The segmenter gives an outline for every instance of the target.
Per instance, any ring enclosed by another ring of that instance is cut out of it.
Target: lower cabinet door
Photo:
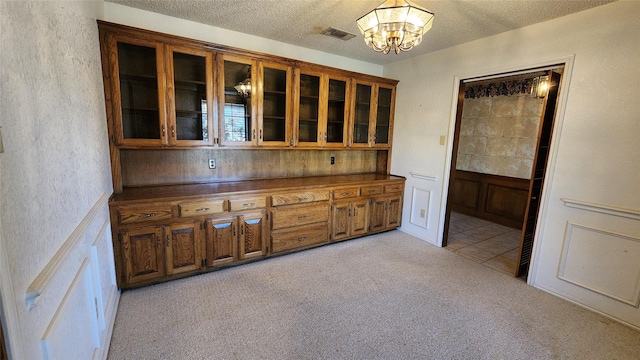
[[[350,236],[350,224],[351,202],[347,201],[347,202],[334,203],[332,210],[332,240],[335,241],[340,240],[346,238]]]
[[[368,232],[370,213],[369,199],[364,200],[360,200],[352,202],[352,207],[351,230],[350,235],[353,236],[366,234]]]
[[[396,196],[390,196],[387,202],[388,206],[387,207],[387,222],[386,226],[389,230],[401,226],[402,212],[402,195],[398,195]]]
[[[373,232],[384,230],[386,228],[387,222],[386,214],[385,210],[387,202],[386,201],[386,197],[378,197],[372,199],[370,210],[370,231]]]
[[[195,223],[175,224],[165,226],[164,231],[166,252],[167,270],[168,275],[197,270],[201,268],[201,249],[200,222],[193,222]]]
[[[239,217],[240,228],[239,251],[239,259],[247,259],[265,256],[267,255],[266,238],[267,229],[266,212],[259,212],[254,214],[246,214]]]
[[[124,279],[124,286],[147,281],[162,277],[166,275],[164,244],[162,237],[162,228],[159,226],[148,226],[128,229],[121,232],[122,244],[122,272]]]
[[[221,266],[229,264],[238,259],[238,222],[237,217],[226,217],[206,220],[205,225],[206,261],[206,266]]]

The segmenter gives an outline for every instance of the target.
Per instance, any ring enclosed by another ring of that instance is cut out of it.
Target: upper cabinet
[[[258,140],[257,127],[257,111],[258,105],[257,92],[257,67],[254,59],[223,54],[219,54],[217,61],[218,68],[219,134],[219,145],[224,146],[249,146],[256,145]]]
[[[99,25],[110,141],[114,149],[215,147],[228,148],[389,148],[392,136],[396,81],[263,54],[256,53],[98,21]]]
[[[391,140],[393,121],[393,117],[395,102],[395,86],[391,85],[373,82],[356,80],[353,84],[353,90],[355,94],[352,105],[351,142],[346,145],[354,148],[363,147],[390,148]]]
[[[325,88],[326,88],[324,75],[320,72],[301,69],[297,68],[295,74],[295,86],[294,115],[294,127],[295,141],[292,145],[300,147],[317,147],[322,146],[324,139],[323,135],[325,131],[323,125],[326,112],[325,101],[326,103]]]
[[[294,128],[295,140],[294,147],[334,147],[343,148],[347,146],[348,132],[349,110],[348,103],[350,92],[349,84],[351,80],[347,77],[304,68],[296,69],[294,89],[295,89],[294,112]]]
[[[215,137],[213,122],[213,99],[214,87],[213,53],[181,46],[167,46],[167,106],[169,143],[173,145],[210,145]]]
[[[326,123],[324,130],[324,146],[329,147],[346,147],[349,134],[349,100],[351,97],[350,79],[345,76],[331,74],[326,77],[327,87],[327,100]]]
[[[290,146],[292,138],[292,101],[291,101],[293,86],[293,76],[292,67],[288,65],[271,62],[260,61],[258,67],[258,137],[258,145],[265,146]]]
[[[168,144],[166,111],[165,113],[166,89],[164,54],[164,47],[161,43],[123,36],[109,35],[107,42],[108,56],[110,63],[109,69],[113,108],[113,133],[115,142],[122,145],[155,146]]]
[[[391,143],[394,110],[395,104],[395,86],[390,85],[376,84],[376,111],[375,122],[372,126],[373,131],[372,146],[374,147],[389,148]]]

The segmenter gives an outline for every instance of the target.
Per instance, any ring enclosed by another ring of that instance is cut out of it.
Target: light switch
[[[445,145],[446,137],[445,135],[441,135],[440,138],[440,145]]]

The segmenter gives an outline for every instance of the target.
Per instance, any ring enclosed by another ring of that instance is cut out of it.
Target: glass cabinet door
[[[294,123],[297,140],[295,146],[321,146],[323,129],[321,131],[321,108],[320,104],[321,84],[322,77],[320,73],[303,73],[298,71],[297,82],[297,99],[294,111]]]
[[[115,133],[118,142],[125,145],[153,145],[166,144],[166,120],[164,116],[165,101],[163,49],[161,44],[150,42],[111,36],[110,41],[110,49],[116,51],[117,65],[113,70],[112,79],[118,80],[111,85],[115,88],[114,94],[120,94],[120,99],[114,99],[115,103],[114,115],[116,126]]]
[[[348,86],[349,80],[346,78],[335,77],[330,75],[328,79],[328,93],[327,114],[325,135],[325,146],[332,146],[343,147],[346,143],[348,126],[346,126],[348,117],[348,111],[347,100],[349,97],[349,88]]]
[[[257,137],[255,123],[257,103],[256,98],[255,62],[250,59],[224,55],[220,55],[217,62],[218,66],[219,84],[218,94],[219,104],[219,144],[224,146],[255,145]]]
[[[209,113],[212,102],[213,86],[210,79],[213,79],[212,68],[212,53],[177,47],[170,47],[168,61],[168,78],[169,132],[169,140],[171,144],[194,145],[210,145],[214,136],[210,122],[212,118]]]
[[[290,106],[291,101],[289,89],[292,89],[292,72],[291,67],[284,65],[272,63],[260,63],[261,85],[261,95],[259,109],[258,145],[283,146],[288,146],[292,139],[291,135]]]
[[[371,110],[373,90],[373,84],[367,83],[356,83],[355,88],[355,98],[353,112],[352,142],[350,146],[355,147],[368,147],[370,143],[371,135],[370,137]]]
[[[375,143],[374,147],[389,147],[390,143],[390,138],[393,114],[393,96],[394,88],[386,87],[382,85],[378,86],[377,97],[378,98],[377,105],[375,129],[375,135],[373,139]]]

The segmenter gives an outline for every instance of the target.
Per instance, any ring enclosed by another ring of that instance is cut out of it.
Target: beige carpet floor
[[[529,286],[523,282],[398,231],[384,233],[153,286],[122,292],[109,353],[110,360],[121,359],[640,359],[640,332]]]

